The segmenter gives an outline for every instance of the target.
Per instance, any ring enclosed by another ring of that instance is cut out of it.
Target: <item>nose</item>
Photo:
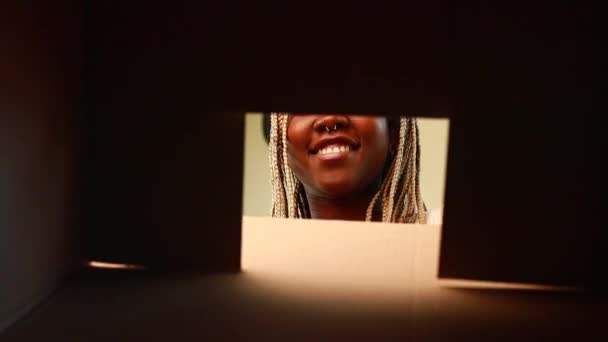
[[[329,132],[329,133],[348,128],[350,125],[350,121],[348,117],[344,115],[326,115],[320,117],[314,122],[313,127],[315,131],[321,133],[325,132]]]

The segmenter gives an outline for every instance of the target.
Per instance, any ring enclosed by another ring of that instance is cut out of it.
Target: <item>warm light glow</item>
[[[244,216],[242,224],[242,270],[251,279],[263,282],[281,292],[292,292],[325,298],[331,296],[392,301],[410,297],[413,292],[427,291],[433,287],[436,277],[441,225],[388,224],[371,222],[328,220],[305,220],[250,217]]]
[[[329,292],[361,298],[370,293],[376,298],[404,298],[415,295],[421,299],[444,294],[447,288],[541,291],[584,291],[577,288],[536,284],[438,278],[437,273],[439,262],[441,225],[388,224],[375,222],[304,220],[251,217],[244,216],[242,223],[242,269],[252,280],[272,282],[278,291],[294,290],[299,293],[313,293],[319,296]]]
[[[564,286],[553,286],[536,284],[520,283],[485,281],[458,279],[439,279],[438,284],[443,287],[450,288],[462,288],[485,289],[523,290],[550,291],[579,291],[582,289]]]
[[[97,268],[116,269],[144,269],[146,268],[140,265],[127,264],[117,263],[112,263],[96,261],[89,261],[88,264],[89,267]]]

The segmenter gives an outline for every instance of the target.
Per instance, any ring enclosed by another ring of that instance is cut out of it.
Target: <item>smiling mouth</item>
[[[320,156],[335,156],[344,155],[352,151],[356,151],[358,148],[358,146],[352,146],[344,144],[332,144],[322,148],[317,151],[313,151],[312,154]]]
[[[340,153],[349,152],[350,150],[350,146],[346,145],[334,145],[332,146],[328,146],[318,151],[318,154],[322,155],[334,153]]]

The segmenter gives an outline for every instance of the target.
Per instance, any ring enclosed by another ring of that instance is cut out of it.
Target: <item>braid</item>
[[[415,141],[416,148],[415,165],[415,173],[416,171],[415,180],[416,178],[415,185],[415,189],[414,189],[416,196],[416,201],[418,212],[418,222],[422,224],[425,220],[426,208],[422,199],[420,188],[420,146],[419,131],[416,122],[415,128],[416,132]]]
[[[278,115],[271,115],[271,125],[269,150],[270,156],[272,196],[273,203],[272,208],[272,217],[285,217],[284,205],[285,199],[285,191],[278,156],[281,150],[279,143],[278,137],[280,133],[278,122]]]
[[[394,215],[393,220],[396,222],[403,222],[402,213],[407,210],[406,205],[406,195],[409,194],[409,191],[403,191],[404,187],[407,187],[408,183],[410,180],[412,172],[411,165],[411,151],[412,147],[410,143],[404,144],[406,147],[403,153],[403,164],[406,172],[403,179],[399,193],[400,193],[397,202],[397,206],[394,211]],[[411,137],[411,131],[413,127],[412,123],[405,122],[405,125],[407,125],[404,130],[403,136],[404,142],[406,137]]]
[[[386,209],[383,213],[383,222],[387,222],[395,220],[395,214],[394,210],[395,204],[395,195],[398,183],[402,174],[403,159],[403,153],[405,141],[405,129],[406,121],[405,117],[400,119],[399,139],[398,148],[396,157],[395,162],[395,171],[391,177],[391,184],[388,196],[388,204]]]
[[[398,142],[394,157],[378,191],[373,197],[366,211],[366,221],[378,220],[387,222],[424,223],[425,208],[420,191],[420,154],[419,133],[416,119],[411,117],[401,117],[399,121],[398,134]],[[310,210],[303,187],[290,168],[288,163],[287,140],[288,113],[271,113],[269,147],[272,190],[272,217],[310,218]]]
[[[289,166],[287,148],[287,133],[288,115],[284,114],[280,116],[281,121],[280,125],[281,129],[282,153],[282,157],[283,159],[282,164],[284,172],[283,171],[286,186],[286,190],[288,213],[288,217],[299,217],[298,198],[297,194],[300,186],[298,186],[299,182],[296,178]]]
[[[272,198],[273,202],[271,215],[274,217],[290,217],[294,218],[307,216],[308,207],[302,205],[306,198],[301,196],[302,190],[301,184],[296,178],[289,166],[287,148],[287,135],[288,113],[271,113],[271,119],[269,145],[272,190]]]
[[[400,117],[399,140],[396,154],[379,190],[372,199],[366,213],[366,221],[379,219],[384,222],[424,223],[425,211],[419,186],[420,162],[419,136],[416,118]],[[374,217],[374,210],[380,201],[381,207],[381,218]]]
[[[292,180],[288,171],[289,171],[286,143],[287,139],[287,128],[287,121],[285,115],[280,115],[278,118],[278,124],[280,128],[280,132],[281,146],[282,148],[280,158],[282,158],[281,166],[284,178],[284,184],[286,195],[286,201],[288,217],[292,217],[293,206],[291,193],[294,191]]]

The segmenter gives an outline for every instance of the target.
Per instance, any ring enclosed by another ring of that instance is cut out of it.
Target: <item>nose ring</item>
[[[324,126],[326,131],[329,132],[333,131],[337,131],[338,127],[338,124],[334,124],[333,127],[330,127],[326,125]]]

